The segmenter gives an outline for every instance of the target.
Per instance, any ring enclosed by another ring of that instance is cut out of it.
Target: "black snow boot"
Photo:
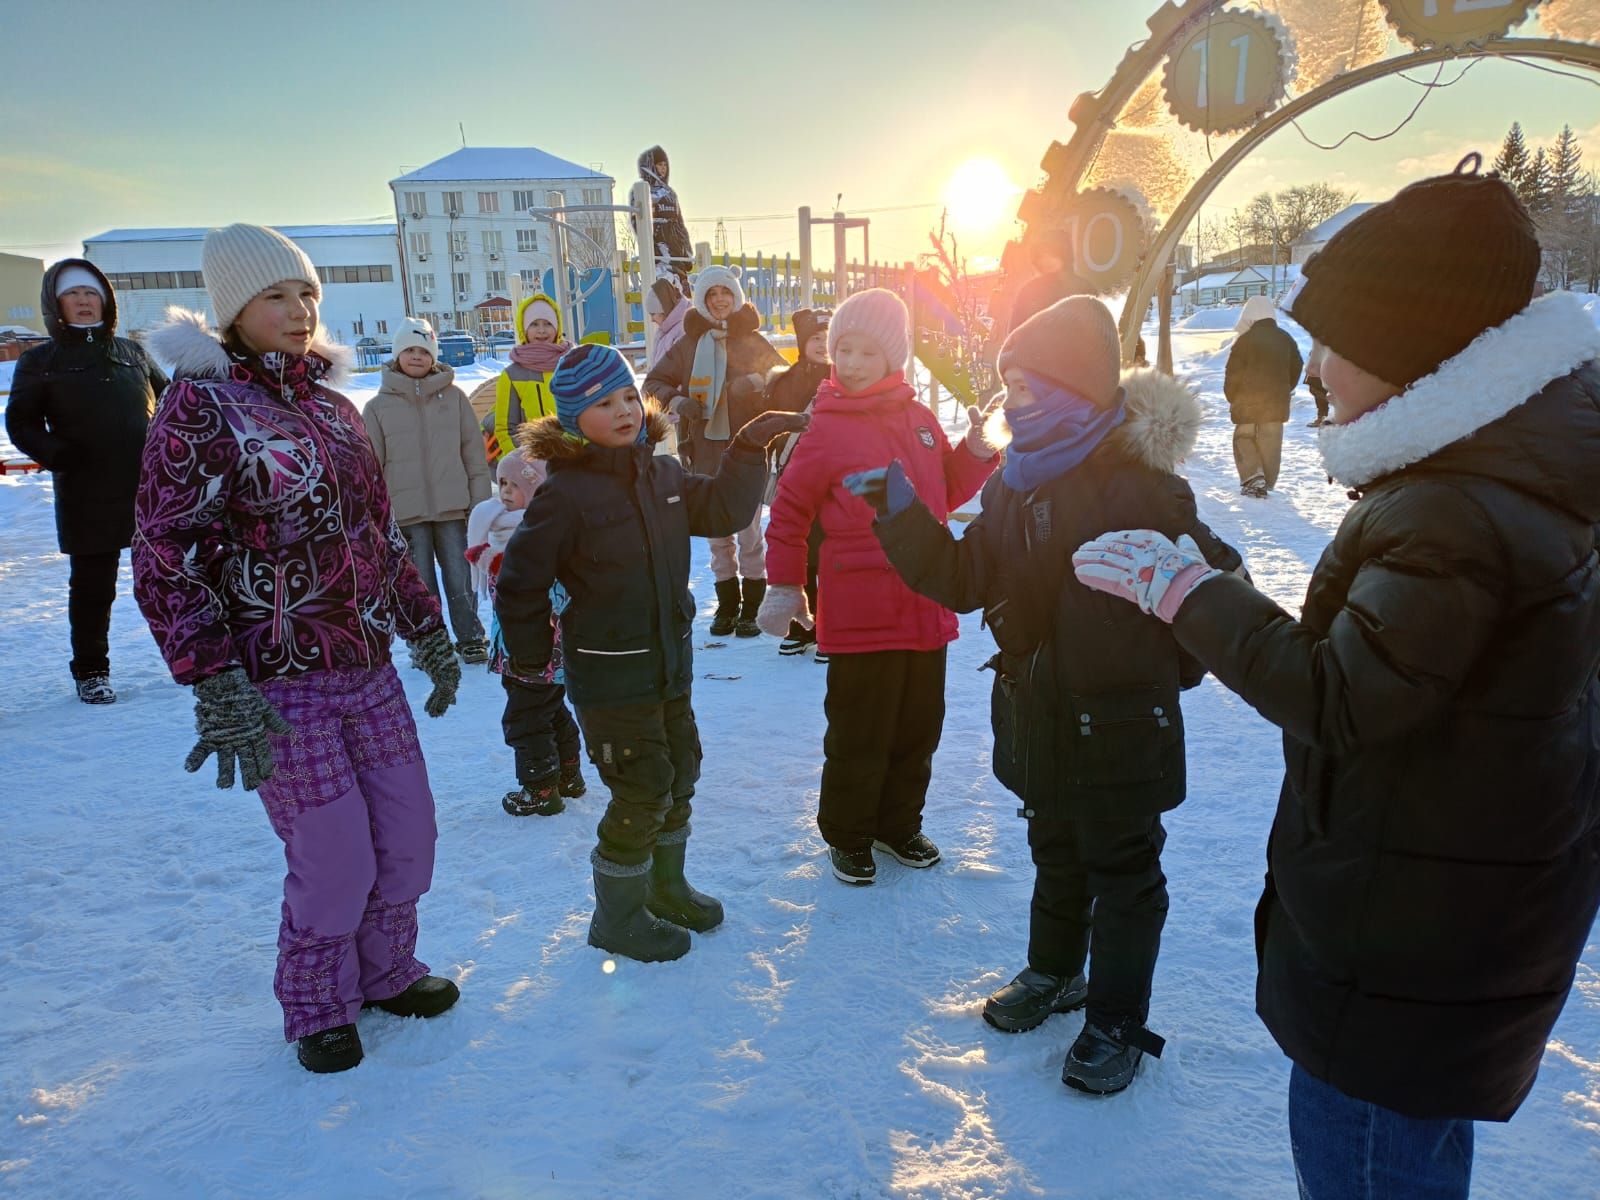
[[[988,998],[983,1009],[984,1020],[992,1026],[1005,1032],[1020,1032],[1036,1028],[1054,1013],[1073,1011],[1084,1006],[1087,996],[1087,982],[1082,974],[1070,976],[1053,976],[1030,968],[1023,970],[1010,982]]]
[[[586,793],[586,783],[582,774],[580,761],[576,758],[560,762],[558,791],[561,796],[567,798],[578,798]]]
[[[411,984],[403,991],[390,998],[363,1002],[363,1009],[374,1007],[398,1016],[429,1018],[445,1012],[455,1004],[460,996],[459,988],[454,982],[441,977],[424,976]]]
[[[791,620],[787,637],[781,641],[778,651],[780,656],[794,656],[803,654],[806,649],[815,644],[815,631],[801,626],[798,621]]]
[[[757,615],[767,590],[767,579],[747,579],[742,580],[742,606],[735,628],[736,637],[747,638],[760,636],[761,631],[757,623]]]
[[[508,814],[515,816],[556,815],[565,809],[561,788],[561,774],[552,773],[542,779],[526,784],[518,791],[508,793],[503,797],[502,806]]]
[[[1123,1090],[1132,1082],[1144,1052],[1160,1058],[1165,1041],[1132,1021],[1125,1021],[1109,1030],[1088,1022],[1067,1053],[1062,1074],[1063,1083],[1074,1089],[1095,1095],[1109,1095]]]
[[[117,698],[106,673],[96,673],[74,681],[78,699],[86,704],[101,705],[115,703]]]
[[[591,854],[596,901],[588,937],[588,944],[615,954],[643,962],[671,961],[681,957],[690,949],[689,931],[654,916],[645,909],[649,883],[650,863],[629,866],[612,863],[596,851]]]
[[[740,616],[741,596],[739,579],[716,580],[715,589],[718,604],[710,628],[711,636],[726,636],[734,631]]]
[[[355,1068],[363,1059],[363,1049],[356,1026],[352,1024],[344,1024],[301,1037],[297,1043],[297,1057],[302,1066],[313,1073],[335,1073]]]
[[[686,881],[684,872],[689,826],[663,833],[658,838],[650,871],[646,907],[652,915],[697,933],[704,933],[721,924],[724,918],[724,910],[720,901],[697,890]]]

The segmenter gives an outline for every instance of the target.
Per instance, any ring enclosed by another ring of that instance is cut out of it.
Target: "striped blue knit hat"
[[[549,389],[556,399],[557,413],[563,429],[572,434],[579,434],[578,417],[580,413],[615,390],[637,386],[636,378],[624,358],[614,347],[592,344],[581,344],[563,354],[549,380]]]

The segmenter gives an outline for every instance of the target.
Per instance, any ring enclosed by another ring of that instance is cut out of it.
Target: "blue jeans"
[[[440,598],[438,576],[442,573],[444,584],[444,599],[451,627],[458,643],[483,643],[486,636],[477,613],[476,597],[472,590],[470,565],[466,560],[466,520],[435,522],[418,522],[402,527],[412,559],[425,585],[435,598]]]
[[[1290,1076],[1289,1121],[1292,1150],[1301,1200],[1466,1200],[1469,1190],[1475,1129],[1471,1120],[1411,1118],[1381,1106],[1352,1098],[1295,1065]]]

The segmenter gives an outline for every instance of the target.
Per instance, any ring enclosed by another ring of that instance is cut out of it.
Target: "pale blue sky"
[[[618,0],[441,2],[92,0],[69,4],[0,0],[0,114],[0,248],[50,259],[76,250],[82,238],[118,226],[339,222],[392,215],[387,179],[459,147],[458,121],[474,146],[531,144],[630,181],[640,148],[665,144],[694,237],[709,240],[715,217],[726,216],[733,249],[793,249],[793,210],[802,203],[826,210],[841,191],[847,210],[937,203],[950,170],[973,155],[996,158],[1020,185],[1035,183],[1043,149],[1072,132],[1066,113],[1075,94],[1102,87],[1158,0],[1027,0],[978,6],[966,0],[792,0],[788,3]],[[1374,146],[1355,139],[1337,154],[1313,150],[1291,129],[1272,138],[1227,184],[1218,201],[1230,205],[1260,189],[1325,177],[1377,199],[1408,178],[1447,168],[1469,147],[1492,152],[1512,118],[1523,120],[1532,141],[1548,140],[1565,121],[1590,134],[1588,162],[1600,167],[1600,88],[1492,61],[1433,97],[1402,135]],[[1323,107],[1301,123],[1311,137],[1330,143],[1352,128],[1386,131],[1416,102],[1416,86],[1395,78]],[[923,249],[937,206],[874,215],[874,256],[904,258]],[[970,242],[974,253],[998,250],[1004,231]]]

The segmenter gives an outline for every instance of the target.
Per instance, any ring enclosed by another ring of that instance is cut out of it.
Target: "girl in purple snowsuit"
[[[176,682],[194,686],[199,740],[184,766],[194,772],[216,752],[219,788],[231,788],[237,761],[246,790],[258,789],[287,861],[275,988],[302,1065],[315,1072],[345,1071],[362,1060],[355,1018],[368,1005],[402,1015],[433,1016],[452,1006],[460,992],[415,958],[417,900],[430,886],[436,832],[433,801],[412,715],[388,653],[397,632],[434,685],[424,710],[437,717],[453,702],[461,674],[439,612],[412,564],[360,417],[348,400],[322,384],[333,367],[331,348],[317,341],[320,288],[314,265],[296,245],[270,228],[236,225],[207,234],[202,253],[204,279],[223,339],[210,336],[200,315],[178,311],[149,341],[176,376],[158,408],[142,458],[133,553],[136,598]]]

